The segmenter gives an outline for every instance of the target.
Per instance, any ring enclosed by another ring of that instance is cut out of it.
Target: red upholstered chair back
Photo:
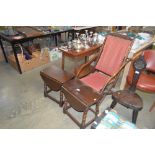
[[[155,50],[145,50],[144,55],[145,60],[147,64],[146,68],[147,70],[155,73]]]
[[[132,45],[132,40],[124,38],[119,37],[114,35],[108,35],[106,39],[104,47],[102,52],[101,53],[100,57],[95,68],[100,71],[111,76],[112,76],[118,71],[124,60],[124,58],[126,58],[128,54],[130,46]]]

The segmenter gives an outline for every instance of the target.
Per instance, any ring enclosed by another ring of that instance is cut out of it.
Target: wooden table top
[[[16,35],[7,35],[2,32],[0,32],[0,37],[5,40],[11,43],[18,42],[24,42],[29,40],[32,39],[39,37],[43,37],[47,35],[48,34],[45,34],[42,32],[34,29],[34,28],[26,26],[22,26],[24,27],[19,27],[15,28],[15,32],[16,31],[19,33]]]
[[[16,35],[6,35],[5,33],[1,32],[0,33],[0,37],[5,40],[11,43],[16,43],[17,41],[17,43],[21,42],[25,42],[32,39],[45,37],[48,36],[61,33],[71,31],[74,29],[67,29],[63,30],[53,31],[50,32],[50,31],[47,33],[37,29],[38,28],[31,26],[33,27],[28,26],[24,26],[22,27],[15,27],[15,30],[19,33]]]
[[[18,27],[14,29],[16,30],[16,31],[27,37],[39,36],[44,34],[44,33],[38,30],[31,27]]]
[[[68,50],[61,48],[58,49],[66,56],[71,57],[82,57],[90,55],[96,50],[97,50],[103,45],[101,45],[97,44],[99,45],[94,45],[87,49],[82,49],[78,51],[76,50]]]

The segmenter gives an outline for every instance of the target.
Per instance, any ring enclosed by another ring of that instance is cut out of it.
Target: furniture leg
[[[63,94],[61,90],[60,91],[60,102],[59,106],[62,107],[63,105]]]
[[[8,63],[7,57],[3,46],[2,40],[0,38],[0,43],[3,54],[6,62]]]
[[[67,42],[67,36],[66,33],[68,32],[65,32],[65,42]]]
[[[99,103],[96,104],[96,108],[95,117],[96,115],[96,118],[99,113]]]
[[[19,62],[15,48],[15,44],[11,44],[12,46],[13,51],[17,65],[18,69],[20,74],[22,74],[21,68]]]
[[[47,97],[47,86],[45,82],[44,85],[44,97]]]
[[[69,36],[70,32],[68,32],[68,37],[67,35],[68,39],[67,39],[69,42]]]
[[[77,74],[76,73],[76,70],[78,66],[78,60],[75,56],[74,61],[74,68],[73,73]]]
[[[52,47],[53,35],[50,35],[49,38],[49,47],[51,48]]]
[[[138,111],[137,110],[133,110],[132,121],[135,125],[136,123],[136,122],[138,115]]]
[[[87,110],[83,112],[82,122],[80,128],[83,129],[85,128],[85,124],[88,111],[89,110]]]
[[[74,41],[75,38],[75,34],[73,30],[72,32],[72,38]]]
[[[61,68],[64,70],[65,56],[64,53],[62,53],[62,57]]]
[[[55,41],[55,45],[57,46],[58,45],[57,34],[54,35]]]
[[[116,106],[117,103],[114,99],[112,103],[110,106],[111,110],[112,109]]]
[[[67,103],[68,102],[64,101],[63,109],[63,113],[66,114],[67,107]]]

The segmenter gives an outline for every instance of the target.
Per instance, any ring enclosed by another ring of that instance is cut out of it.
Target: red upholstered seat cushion
[[[87,85],[93,88],[98,91],[99,91],[106,86],[106,85],[110,78],[110,76],[108,76],[99,72],[96,72],[92,73],[85,77],[81,79],[79,79]]]
[[[136,86],[138,89],[143,91],[150,92],[154,93],[155,91],[155,75],[151,74],[148,74],[143,71],[140,76],[138,82]],[[155,50],[145,50],[144,53],[144,57],[147,64],[146,70],[149,71],[151,71],[155,73]],[[133,64],[132,62],[127,78],[127,82],[131,85],[134,73]]]
[[[155,92],[155,76],[148,74],[147,74],[143,72],[142,72],[140,76],[137,84],[136,87],[140,90],[148,92]],[[131,85],[132,80],[133,76],[133,72],[132,74],[131,71],[127,78],[127,82]]]
[[[117,72],[122,64],[125,57],[127,56],[129,48],[132,43],[132,41],[130,40],[128,40],[114,36],[112,36],[108,35],[103,50],[103,51],[98,62],[96,66],[96,69],[107,74],[112,76],[113,75]]]

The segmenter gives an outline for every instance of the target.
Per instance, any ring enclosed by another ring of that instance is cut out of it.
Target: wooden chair
[[[112,103],[110,107],[111,108],[113,109],[116,105],[118,103],[124,106],[125,107],[133,110],[132,118],[132,122],[136,124],[137,119],[139,111],[143,109],[143,102],[140,96],[136,93],[135,92],[137,83],[142,72],[146,67],[146,63],[143,56],[140,56],[139,58],[134,61],[133,66],[134,70],[133,79],[130,88],[127,90],[120,90],[112,93],[112,99],[113,99]]]
[[[146,68],[141,74],[139,78],[138,82],[136,86],[137,89],[150,93],[155,93],[155,50],[146,50],[142,53],[144,53],[144,57],[147,65]],[[127,81],[130,86],[132,81],[134,70],[133,72],[133,68],[132,65],[131,65],[128,76],[127,77]],[[152,111],[155,106],[155,102],[151,107],[149,111]]]
[[[67,114],[80,128],[84,128],[94,121],[99,112],[99,106],[101,102],[104,98],[111,90],[115,85],[117,81],[119,75],[122,69],[124,68],[126,60],[127,57],[133,42],[131,39],[126,36],[124,36],[117,34],[109,34],[106,38],[102,47],[99,55],[93,58],[85,64],[81,66],[81,67],[77,72],[77,77],[74,79],[67,82],[63,84],[62,89],[62,91],[65,97],[63,112]],[[70,107],[78,112],[82,112],[83,114],[82,118],[82,122],[79,122],[69,111]],[[95,117],[86,123],[86,120],[88,111],[92,111],[95,115]],[[92,109],[92,105],[96,105],[96,110]],[[96,65],[91,65],[94,61]]]

